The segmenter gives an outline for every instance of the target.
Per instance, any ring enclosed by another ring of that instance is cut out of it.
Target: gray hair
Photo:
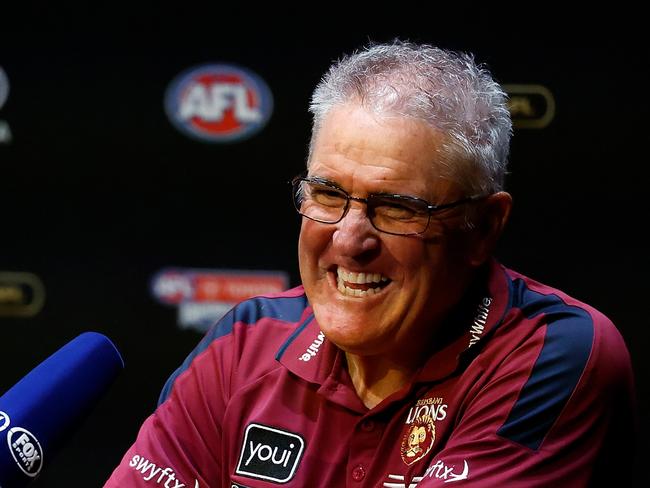
[[[313,116],[312,134],[309,149],[309,160],[312,154],[316,137],[325,117],[333,107],[349,103],[357,103],[367,109],[378,113],[405,116],[422,120],[447,136],[439,154],[441,163],[448,168],[448,173],[442,176],[455,179],[465,190],[474,194],[492,193],[503,189],[507,163],[512,126],[505,93],[485,66],[476,64],[473,55],[395,40],[392,44],[375,44],[342,58],[333,64],[314,90],[309,109]]]

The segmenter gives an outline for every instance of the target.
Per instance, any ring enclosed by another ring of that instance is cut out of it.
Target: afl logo
[[[272,113],[273,103],[271,92],[265,82],[251,71],[228,64],[207,64],[192,68],[182,73],[169,84],[165,97],[165,110],[172,124],[184,134],[201,141],[214,143],[233,142],[245,139],[260,131],[267,123]]]
[[[19,468],[29,477],[36,477],[40,472],[43,465],[43,452],[39,442],[32,433],[20,427],[15,427],[10,429],[7,438],[10,451]]]

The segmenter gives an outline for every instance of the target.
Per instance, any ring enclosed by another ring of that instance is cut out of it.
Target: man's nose
[[[378,248],[380,239],[377,230],[373,227],[367,214],[367,206],[363,203],[351,201],[350,206],[346,214],[341,221],[336,224],[336,229],[333,235],[333,243],[338,252],[350,256],[356,256]]]

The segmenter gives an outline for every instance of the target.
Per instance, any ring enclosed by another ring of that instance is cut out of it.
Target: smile
[[[353,297],[364,297],[373,295],[380,292],[383,288],[389,284],[390,280],[379,273],[358,273],[346,270],[339,266],[336,271],[337,275],[337,288],[342,295]]]

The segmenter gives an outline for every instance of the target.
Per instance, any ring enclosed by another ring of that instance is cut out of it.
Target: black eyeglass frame
[[[421,235],[426,232],[429,226],[432,214],[439,211],[456,207],[471,202],[483,199],[492,194],[483,194],[466,197],[449,203],[434,205],[421,198],[407,195],[388,193],[375,193],[369,194],[366,198],[354,197],[342,188],[328,180],[317,177],[309,177],[302,174],[295,177],[289,182],[292,187],[292,199],[294,206],[299,214],[313,221],[328,224],[335,224],[339,222],[346,216],[350,206],[350,200],[366,204],[366,214],[372,226],[377,230],[381,232],[393,235],[406,236],[412,236]],[[387,197],[408,202],[416,202],[422,204],[424,212],[426,205],[427,221],[423,230],[419,232],[407,233],[400,233],[387,231],[377,227],[373,218],[367,210],[375,207],[368,204],[374,197],[383,198]],[[301,182],[312,183],[325,186],[336,190],[342,193],[346,198],[346,202],[341,216],[336,220],[320,220],[301,213],[297,190]]]

